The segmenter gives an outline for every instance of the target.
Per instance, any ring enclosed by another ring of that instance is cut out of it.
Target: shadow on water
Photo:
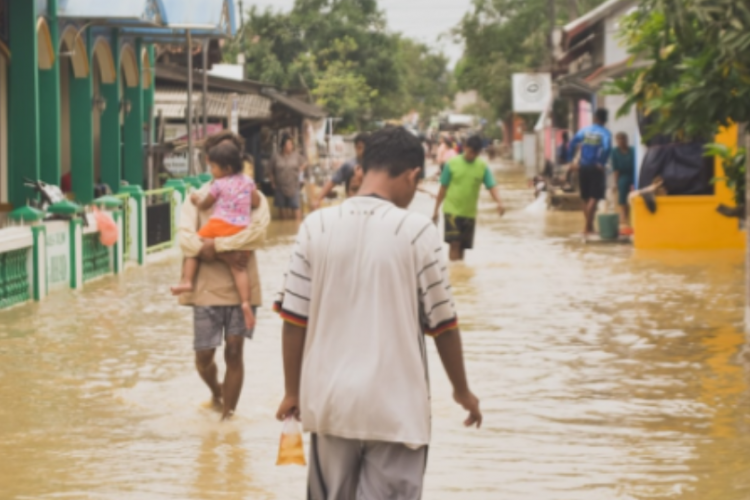
[[[486,424],[480,432],[461,428],[462,412],[451,400],[449,386],[434,349],[430,347],[433,394],[433,437],[424,498],[432,500],[538,499],[543,500],[633,499],[740,500],[750,499],[750,364],[742,355],[743,255],[736,252],[636,252],[628,246],[586,245],[572,235],[580,231],[581,215],[525,209],[534,202],[521,173],[508,166],[497,167],[509,214],[499,219],[488,196],[482,196],[476,244],[466,263],[449,266],[466,343],[469,376],[485,410]],[[148,267],[128,269],[126,278],[108,278],[89,285],[83,292],[59,292],[44,302],[0,312],[0,473],[1,499],[43,498],[152,499],[285,499],[305,497],[305,469],[274,467],[280,426],[272,417],[281,394],[280,321],[270,313],[271,300],[286,267],[296,231],[295,223],[274,223],[259,259],[266,306],[260,314],[256,336],[246,349],[246,384],[235,421],[222,426],[206,404],[210,396],[193,370],[191,310],[177,307],[166,289],[180,273],[176,254]],[[420,194],[412,209],[430,214],[433,201]]]

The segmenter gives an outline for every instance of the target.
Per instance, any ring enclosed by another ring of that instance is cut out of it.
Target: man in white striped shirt
[[[420,499],[430,433],[430,395],[424,335],[433,335],[442,361],[452,383],[456,401],[470,413],[464,425],[482,425],[478,399],[469,390],[464,367],[461,339],[438,231],[427,217],[404,210],[412,202],[424,163],[424,152],[419,141],[404,129],[396,128],[373,133],[363,160],[365,175],[359,195],[338,206],[312,213],[301,226],[283,288],[275,305],[284,320],[283,343],[286,394],[277,414],[279,419],[295,416],[312,435],[308,498],[315,500],[350,500],[362,498],[388,498],[396,500]]]

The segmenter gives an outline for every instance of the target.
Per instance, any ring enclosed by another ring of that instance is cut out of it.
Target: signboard
[[[166,156],[163,161],[164,167],[168,172],[176,176],[187,176],[189,166],[187,153],[179,153]]]
[[[69,268],[70,258],[70,252],[69,229],[67,224],[61,224],[59,230],[51,224],[47,226],[46,249],[47,263],[46,267],[47,271],[47,277],[49,289],[54,289],[55,287],[68,286],[70,282],[70,272]]]
[[[552,86],[551,75],[548,73],[522,73],[513,75],[513,111],[517,113],[540,113],[545,111],[549,103],[552,96]]]
[[[234,134],[239,134],[239,99],[237,94],[231,94],[228,98],[228,127]]]

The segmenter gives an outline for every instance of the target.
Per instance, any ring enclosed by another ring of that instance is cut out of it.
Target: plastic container
[[[601,239],[611,241],[619,239],[619,214],[606,213],[598,215],[598,220],[599,234]]]

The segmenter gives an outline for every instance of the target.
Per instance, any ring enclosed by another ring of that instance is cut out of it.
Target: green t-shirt
[[[476,218],[479,197],[482,184],[488,189],[496,187],[496,182],[487,164],[479,158],[470,163],[465,160],[464,156],[460,155],[451,159],[443,170],[440,181],[442,185],[447,188],[447,192],[443,208],[444,213],[460,217],[471,218]]]

